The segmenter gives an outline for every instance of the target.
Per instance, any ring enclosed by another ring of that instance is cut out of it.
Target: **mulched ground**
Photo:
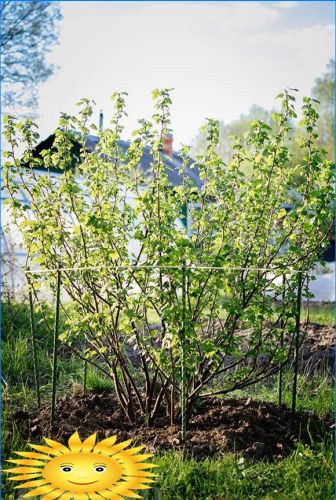
[[[335,359],[334,340],[335,330],[334,326],[326,326],[310,322],[309,324],[301,323],[300,330],[300,335],[303,340],[300,350],[299,359],[299,369],[311,373],[317,371],[333,370]],[[240,347],[244,352],[248,347],[248,340],[252,330],[248,329],[245,330],[237,330],[236,335],[240,337],[241,341]],[[264,355],[259,355],[258,360],[261,365],[266,362],[268,358]],[[227,362],[231,363],[235,358],[228,358]],[[291,339],[284,338],[285,344]],[[289,364],[294,361],[292,359]]]
[[[298,412],[293,422],[291,411],[283,405],[280,407],[274,404],[246,399],[213,399],[204,403],[190,420],[185,448],[181,443],[180,428],[176,426],[170,427],[167,417],[158,418],[155,426],[148,427],[129,423],[118,408],[113,396],[106,392],[72,396],[66,396],[58,400],[56,411],[57,415],[55,429],[51,434],[49,428],[50,406],[43,406],[39,412],[31,413],[20,410],[13,411],[13,419],[24,438],[33,442],[43,435],[53,438],[65,443],[73,432],[77,429],[82,439],[97,431],[99,439],[117,434],[118,440],[133,439],[133,444],[144,444],[149,452],[156,452],[164,450],[179,450],[186,449],[187,453],[197,458],[202,458],[235,451],[248,458],[267,458],[271,459],[282,458],[293,450],[298,439],[310,445],[312,439],[318,442],[333,431],[333,416],[321,419],[315,415],[304,412]]]
[[[315,323],[309,323],[308,326],[302,324],[301,328],[306,334],[301,350],[301,355],[304,362],[310,361],[311,365],[316,368],[314,369],[326,367],[332,370],[335,359],[335,350],[334,346],[335,336],[335,326],[325,326]]]

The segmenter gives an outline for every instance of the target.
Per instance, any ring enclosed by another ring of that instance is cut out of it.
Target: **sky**
[[[107,126],[112,114],[110,95],[115,91],[127,91],[127,118],[123,139],[129,139],[140,118],[150,118],[153,111],[151,92],[154,88],[173,88],[172,124],[175,150],[181,143],[190,144],[206,117],[217,118],[227,123],[237,118],[255,104],[271,109],[276,103],[274,97],[286,86],[298,88],[301,96],[310,94],[315,78],[323,74],[330,58],[334,57],[334,28],[335,6],[333,2],[282,1],[270,2],[245,2],[241,1],[193,2],[137,2],[61,1],[63,17],[60,27],[59,43],[48,56],[48,60],[59,67],[58,71],[40,87],[39,123],[41,138],[48,136],[57,125],[60,112],[75,113],[75,104],[82,97],[92,98],[97,105],[94,120],[98,125],[99,109],[104,111],[104,125]]]

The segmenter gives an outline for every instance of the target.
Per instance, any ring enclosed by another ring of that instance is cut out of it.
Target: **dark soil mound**
[[[232,399],[214,399],[206,401],[190,419],[185,447],[188,453],[197,458],[235,451],[248,458],[282,458],[293,450],[296,439],[306,443],[322,440],[327,433],[331,433],[333,418],[320,419],[315,415],[304,412],[298,412],[294,419],[288,407],[246,399]],[[99,439],[117,434],[119,440],[133,438],[133,444],[144,444],[149,452],[157,452],[161,450],[179,450],[184,448],[181,442],[180,426],[171,427],[166,417],[158,418],[154,426],[145,426],[128,422],[111,394],[107,393],[92,393],[78,396],[67,396],[58,400],[56,411],[56,422],[54,430],[50,432],[49,422],[50,416],[50,406],[45,406],[35,413],[29,413],[17,409],[13,414],[13,418],[24,438],[33,442],[43,435],[66,443],[72,433],[77,429],[82,439],[97,431]]]

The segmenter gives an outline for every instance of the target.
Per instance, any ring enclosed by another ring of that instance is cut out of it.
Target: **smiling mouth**
[[[99,481],[97,481],[82,483],[70,481],[67,481],[73,484],[80,485],[87,485],[92,484],[97,482]]]

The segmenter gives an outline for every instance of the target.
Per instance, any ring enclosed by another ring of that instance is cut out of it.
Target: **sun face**
[[[116,459],[105,457],[97,453],[87,452],[81,453],[70,453],[65,456],[56,457],[46,464],[42,474],[44,479],[58,488],[66,491],[69,490],[76,493],[93,493],[98,490],[102,490],[107,489],[121,479],[123,471],[121,466]]]
[[[137,454],[144,446],[126,449],[130,445],[131,440],[116,444],[116,436],[110,437],[96,444],[96,433],[82,442],[77,432],[70,437],[68,442],[69,447],[47,438],[43,438],[48,446],[28,445],[39,452],[14,452],[24,459],[7,460],[18,465],[18,467],[4,471],[14,475],[9,479],[24,482],[15,488],[34,488],[29,493],[25,494],[23,498],[39,496],[46,500],[57,499],[71,499],[78,500],[91,499],[95,500],[104,498],[114,500],[118,500],[126,497],[143,498],[131,490],[144,489],[149,489],[155,475],[145,470],[157,465],[143,462],[153,454]]]

